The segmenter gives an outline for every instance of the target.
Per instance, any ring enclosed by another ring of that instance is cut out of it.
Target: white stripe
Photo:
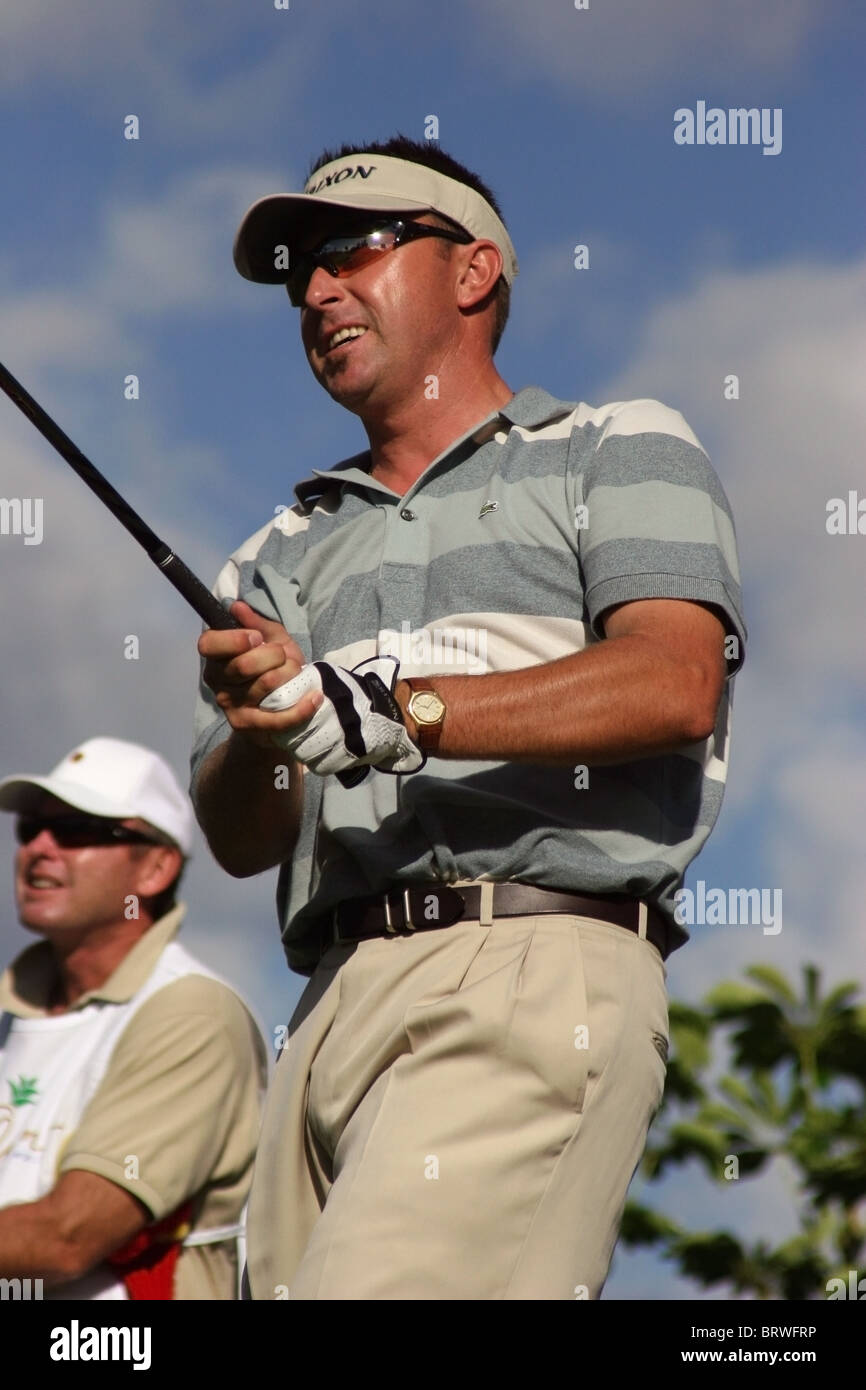
[[[700,443],[680,412],[673,409],[654,399],[647,398],[608,404],[596,410],[581,406],[578,411],[578,424],[590,423],[604,426],[599,444],[611,436],[630,436],[643,433],[660,433],[676,437],[702,450]],[[581,416],[584,409],[587,413]]]
[[[183,1240],[182,1246],[189,1247],[208,1245],[240,1237],[244,1232],[244,1224],[231,1224],[192,1232]]]
[[[567,415],[559,418],[548,425],[532,427],[526,427],[511,423],[509,432],[499,430],[494,437],[498,443],[504,443],[508,437],[508,433],[516,433],[521,439],[531,442],[569,438],[575,425],[576,412],[572,411]]]
[[[291,508],[287,508],[278,513],[271,525],[264,528],[265,537],[272,527],[280,531],[283,535],[290,536],[309,529],[310,519],[308,515],[300,515]]]
[[[587,624],[572,618],[479,611],[444,615],[407,633],[396,629],[381,629],[376,639],[363,639],[328,651],[321,659],[348,669],[375,656],[390,654],[400,659],[400,676],[443,674],[484,674],[497,671],[517,670],[553,661],[580,651],[597,641]]]

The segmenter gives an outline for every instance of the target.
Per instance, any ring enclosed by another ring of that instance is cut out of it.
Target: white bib
[[[24,1018],[5,1012],[0,1015],[0,1207],[41,1199],[57,1184],[62,1156],[107,1069],[113,1049],[133,1015],[155,992],[185,975],[196,974],[227,984],[174,941],[170,941],[142,988],[128,1002],[91,1001],[81,1009],[50,1017]],[[60,1285],[46,1296],[60,1299],[127,1299],[125,1286],[111,1266],[100,1265],[81,1279]]]

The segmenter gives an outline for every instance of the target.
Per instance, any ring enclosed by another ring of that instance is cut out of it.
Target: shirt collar
[[[511,400],[501,407],[499,413],[512,423],[525,428],[536,428],[571,413],[575,408],[577,402],[559,400],[540,387],[527,387],[514,395]]]
[[[515,394],[510,400],[451,445],[445,453],[450,453],[471,439],[478,445],[487,442],[501,425],[502,421],[529,429],[536,428],[571,412],[576,403],[558,400],[541,388],[527,386]],[[340,461],[328,470],[312,469],[313,476],[298,483],[293,491],[299,502],[305,507],[332,487],[342,486],[351,482],[359,483],[369,489],[381,490],[392,496],[392,490],[369,475],[371,456],[368,450]]]
[[[71,1007],[69,1012],[74,1012],[96,999],[112,1003],[124,1003],[131,999],[147,980],[163,950],[178,932],[186,910],[184,904],[179,904],[150,927],[134,945],[109,977],[98,987],[85,993]],[[48,1005],[58,974],[57,959],[49,941],[41,941],[24,950],[0,976],[0,1009],[23,1018],[47,1017]]]

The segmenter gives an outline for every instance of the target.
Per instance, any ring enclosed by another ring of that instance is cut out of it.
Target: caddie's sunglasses
[[[310,278],[317,267],[325,268],[334,278],[343,278],[351,275],[403,244],[426,237],[436,237],[467,245],[475,239],[471,233],[398,220],[378,221],[369,230],[326,239],[316,250],[298,253],[296,257],[290,255],[289,273],[286,286],[293,307],[303,307]]]
[[[16,838],[21,845],[28,845],[45,829],[49,830],[56,844],[61,848],[68,849],[125,844],[155,844],[159,842],[139,831],[125,827],[112,819],[83,815],[50,817],[27,816],[19,818],[16,824]]]

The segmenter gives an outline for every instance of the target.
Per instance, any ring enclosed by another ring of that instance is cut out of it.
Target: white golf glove
[[[304,725],[273,735],[273,741],[318,775],[339,774],[359,769],[361,777],[341,778],[347,786],[361,780],[370,766],[387,773],[404,774],[422,769],[427,757],[410,739],[393,693],[400,664],[397,658],[385,656],[364,661],[350,671],[324,662],[310,663],[293,679],[266,697],[259,707],[271,711],[287,709],[311,691],[321,691],[325,697],[321,705]]]

